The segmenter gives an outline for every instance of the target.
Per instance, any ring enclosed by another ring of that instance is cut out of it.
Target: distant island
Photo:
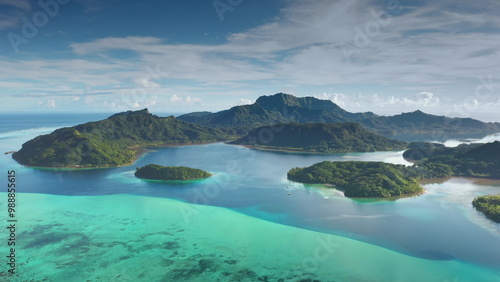
[[[422,187],[418,184],[417,179],[409,176],[408,168],[402,165],[398,165],[381,162],[346,161],[339,162],[324,161],[305,168],[293,168],[288,173],[288,179],[297,182],[312,184],[328,184],[333,185],[338,189],[344,191],[345,197],[389,197],[420,193],[424,191]]]
[[[153,180],[184,180],[182,181],[191,180],[204,179],[210,177],[211,174],[203,170],[180,166],[163,166],[154,164],[150,164],[143,167],[138,167],[134,175],[139,178]]]
[[[500,222],[500,194],[496,195],[493,195],[479,196],[474,199],[472,203],[475,208],[479,211],[483,213],[488,218],[496,222]]]
[[[500,123],[487,123],[469,118],[453,118],[428,114],[418,110],[417,111],[391,116],[380,116],[371,112],[357,113],[348,112],[329,100],[322,100],[312,97],[297,97],[283,93],[278,93],[273,95],[259,97],[253,104],[237,106],[218,112],[195,112],[179,116],[178,119],[206,126],[218,128],[239,135],[244,135],[257,127],[290,123],[324,123],[357,122],[367,129],[386,137],[410,142],[427,140],[431,139],[441,141],[452,138],[481,138],[489,134],[500,132]]]
[[[360,124],[352,122],[346,122],[344,123],[312,123],[302,124],[294,123],[260,127],[250,131],[248,135],[235,141],[230,142],[230,144],[246,145],[258,149],[303,152],[330,153],[363,152],[402,150],[407,147],[407,142],[389,139],[364,129]]]
[[[148,109],[136,111],[130,111],[113,115],[104,120],[58,129],[49,134],[39,136],[23,144],[21,149],[12,155],[15,160],[24,165],[43,167],[64,167],[68,168],[103,167],[113,167],[130,164],[142,152],[144,147],[155,146],[190,144],[197,144],[227,140],[229,136],[223,131],[194,124],[179,120],[172,116],[168,117],[160,117],[150,114]]]

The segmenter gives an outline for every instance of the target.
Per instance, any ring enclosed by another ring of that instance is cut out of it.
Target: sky
[[[148,108],[153,112],[171,112],[216,111],[254,102],[259,96],[282,92],[300,97],[309,96],[330,100],[347,110],[355,112],[371,111],[380,114],[393,114],[418,110],[439,115],[480,118],[500,121],[500,16],[500,0],[442,0],[438,1],[410,0],[198,0],[183,1],[81,0],[0,0],[0,111],[116,112]]]

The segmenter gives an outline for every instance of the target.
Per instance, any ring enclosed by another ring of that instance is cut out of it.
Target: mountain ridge
[[[307,123],[303,124],[293,123],[259,127],[250,131],[248,135],[235,141],[229,143],[233,144],[253,146],[254,148],[272,150],[282,150],[304,152],[333,153],[364,152],[401,150],[406,148],[407,143],[401,141],[389,139],[367,130],[359,124],[354,122],[344,122],[342,123]]]
[[[207,112],[198,112],[185,114],[178,117],[179,119],[198,124],[220,128],[234,128],[238,134],[245,134],[255,127],[275,124],[290,123],[329,123],[348,122],[352,121],[361,123],[364,127],[389,138],[394,138],[406,141],[425,141],[431,139],[443,141],[452,138],[480,138],[490,134],[500,132],[500,123],[487,123],[470,118],[454,118],[429,114],[425,113],[420,110],[400,114],[392,116],[379,116],[372,112],[356,113],[348,112],[329,100],[323,100],[312,97],[296,97],[292,95],[283,93],[278,93],[270,96],[260,96],[252,105],[235,106],[229,109],[213,113]]]

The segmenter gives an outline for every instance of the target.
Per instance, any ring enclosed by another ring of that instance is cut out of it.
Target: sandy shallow
[[[325,234],[273,223],[240,214],[225,208],[188,204],[168,199],[123,195],[95,196],[64,196],[18,193],[17,234],[17,275],[12,276],[2,269],[0,281],[219,281],[456,281],[500,281],[500,272],[453,260],[428,260],[412,257],[383,248],[343,237]],[[2,243],[0,250],[3,258],[8,252],[7,245]],[[0,220],[6,223],[6,212],[1,213]],[[1,201],[0,207],[3,212],[6,205],[5,201]],[[2,200],[7,198],[6,193],[0,193]],[[3,238],[8,234],[2,231]]]

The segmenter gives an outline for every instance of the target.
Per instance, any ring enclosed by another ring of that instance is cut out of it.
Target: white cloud
[[[175,102],[182,101],[183,99],[177,95],[175,94],[174,93],[170,99],[171,102]]]
[[[148,96],[159,95],[154,105],[165,105],[169,103],[200,104],[199,93],[210,93],[220,97],[232,92],[248,92],[247,100],[263,94],[272,94],[277,87],[328,87],[338,85],[377,85],[382,89],[389,85],[400,85],[399,89],[377,95],[367,92],[354,96],[358,91],[318,95],[347,108],[366,109],[389,107],[395,109],[434,108],[454,105],[445,99],[459,99],[474,91],[478,77],[498,73],[500,33],[494,31],[500,29],[500,2],[483,0],[475,1],[428,1],[422,6],[416,6],[407,1],[401,1],[404,13],[392,13],[385,5],[377,6],[375,1],[346,0],[336,1],[323,0],[313,1],[285,1],[286,6],[278,17],[270,22],[228,35],[226,42],[212,45],[192,44],[172,44],[160,38],[145,36],[111,37],[70,45],[74,56],[67,59],[50,59],[14,60],[0,57],[0,86],[15,89],[22,88],[31,95],[80,96],[82,87],[92,87],[93,104],[117,106],[125,105],[129,107],[150,104]],[[132,54],[128,59],[112,56],[112,50],[128,50]],[[371,11],[390,13],[386,24],[371,13]],[[139,100],[130,98],[137,87],[146,94]],[[363,45],[356,44],[356,38],[363,36],[369,40]],[[492,102],[478,99],[478,107]],[[26,3],[0,0],[0,3]],[[266,87],[268,92],[257,92]],[[300,96],[310,93],[296,92]],[[187,83],[191,89],[186,91]]]
[[[255,103],[255,100],[250,99],[240,98],[238,105],[247,105]]]
[[[320,99],[330,100],[341,107],[351,111],[363,111],[386,112],[387,110],[408,111],[413,111],[418,109],[426,111],[432,110],[438,108],[440,105],[440,98],[430,92],[421,92],[409,95],[400,95],[396,96],[392,95],[382,95],[378,94],[368,95],[364,95],[359,93],[356,95],[348,95],[341,93],[324,93],[313,96]]]
[[[321,93],[323,94],[315,95],[314,96],[314,97],[324,100],[330,100],[341,107],[345,107],[348,100],[348,98],[345,94],[337,93],[330,93],[332,94],[326,93]]]
[[[56,103],[55,99],[52,98],[48,100],[46,104],[47,107],[54,108],[56,107]]]

